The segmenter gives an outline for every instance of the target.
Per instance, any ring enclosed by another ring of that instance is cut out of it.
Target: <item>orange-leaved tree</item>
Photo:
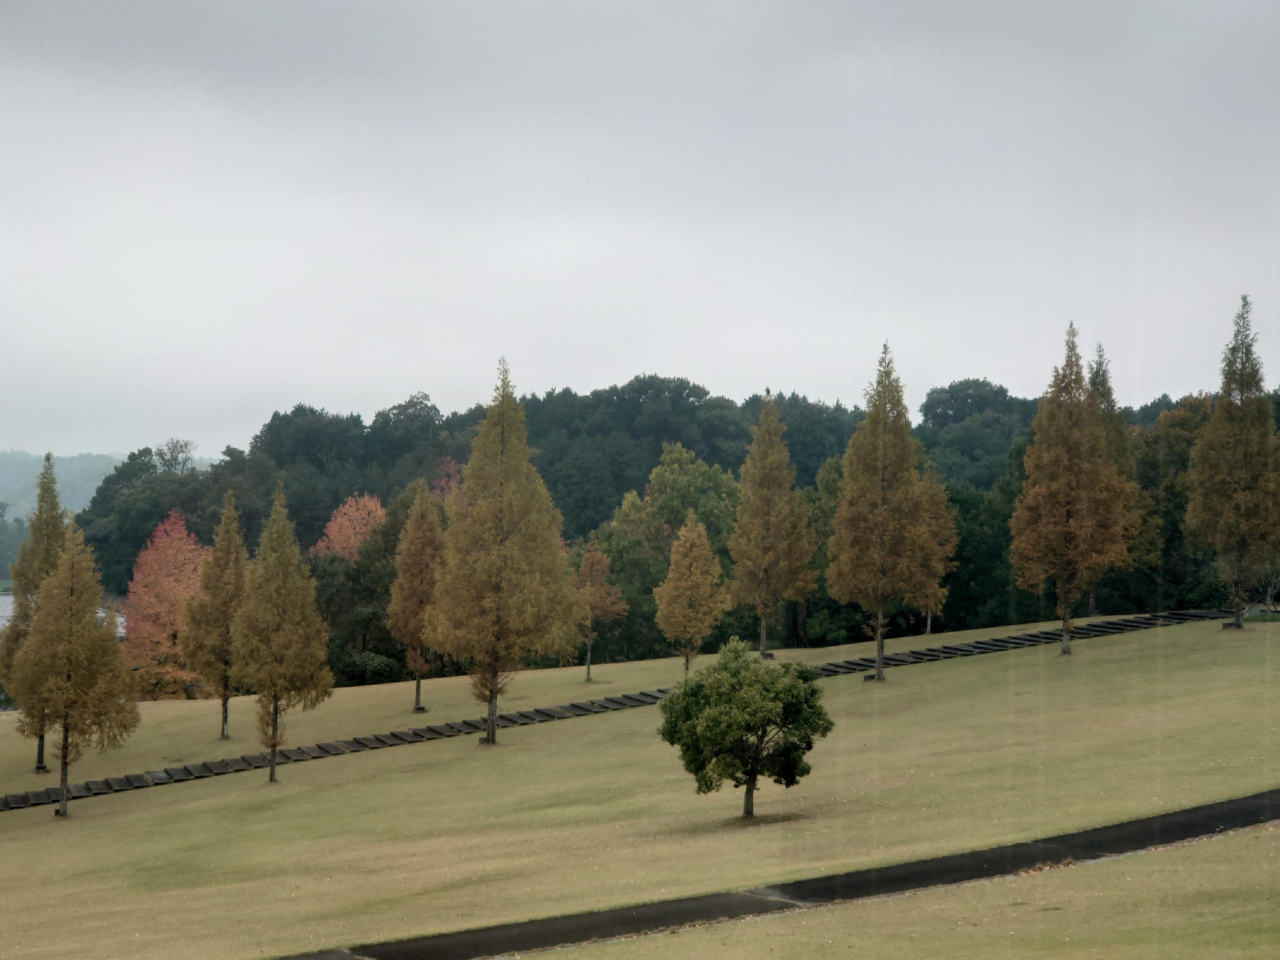
[[[736,600],[754,606],[760,618],[759,651],[763,657],[766,650],[766,621],[773,607],[784,600],[803,601],[814,588],[815,574],[810,563],[816,549],[802,496],[795,486],[795,469],[782,436],[785,429],[776,405],[768,399],[762,405],[757,426],[752,427],[753,440],[741,469],[741,491],[735,527],[728,544],[737,575]]]
[[[186,666],[181,642],[186,629],[186,603],[199,587],[200,566],[210,552],[186,527],[184,516],[172,509],[158,525],[135,561],[127,595],[124,651],[129,662],[135,667],[140,698],[146,700],[193,698],[200,678]]]
[[[228,705],[235,688],[232,683],[233,661],[231,638],[232,626],[244,601],[248,560],[232,491],[227,490],[212,553],[201,566],[199,587],[188,601],[186,609],[186,630],[181,639],[188,668],[200,675],[221,703],[221,739],[229,739]]]
[[[706,530],[691,508],[671,547],[671,559],[666,578],[654,591],[657,625],[683,659],[686,674],[703,641],[723,615],[728,601],[728,592],[721,583],[721,567],[711,548]]]
[[[453,491],[446,504],[445,561],[426,620],[430,648],[471,663],[472,695],[488,706],[484,744],[496,744],[497,703],[521,661],[528,654],[555,653],[576,625],[582,606],[570,581],[560,538],[562,519],[530,458],[524,414],[519,406],[505,361],[500,364],[498,386],[473,441],[462,484]]]
[[[395,579],[391,586],[387,617],[388,631],[406,648],[406,665],[415,676],[415,697],[414,712],[426,712],[421,703],[421,679],[428,667],[424,617],[431,604],[444,559],[444,545],[436,500],[421,481],[416,481],[419,486],[399,541],[395,557]]]
[[[1073,323],[1068,329],[1064,365],[1055,368],[1048,392],[1041,400],[1033,423],[1034,441],[1023,458],[1027,477],[1010,522],[1012,535],[1011,556],[1021,587],[1038,590],[1052,577],[1058,614],[1062,621],[1062,654],[1070,654],[1070,610],[1106,570],[1123,565],[1128,557],[1126,534],[1131,527],[1131,506],[1135,498],[1128,481],[1122,477],[1107,447],[1106,433],[1086,379]]]
[[[912,437],[903,391],[886,344],[880,358],[876,380],[866,392],[867,415],[850,439],[844,455],[843,470],[828,549],[830,560],[826,575],[829,593],[841,603],[856,602],[873,616],[877,649],[875,680],[883,681],[883,644],[886,607],[899,602],[927,611],[939,610],[946,594],[940,580],[954,565],[951,560],[958,536],[948,512],[946,492],[925,462],[919,442]]]
[[[629,609],[619,588],[609,582],[610,568],[608,556],[599,548],[595,533],[592,533],[581,555],[578,568],[574,575],[574,584],[582,593],[588,614],[584,622],[586,632],[586,682],[591,682],[591,661],[592,647],[597,635],[597,624],[616,620],[626,616]]]
[[[333,513],[320,539],[311,549],[311,554],[332,554],[340,556],[352,563],[356,561],[360,547],[368,538],[373,531],[385,518],[385,510],[378,497],[365,493],[347,498]]]
[[[1280,549],[1280,463],[1271,397],[1267,393],[1250,318],[1251,306],[1248,296],[1242,296],[1240,309],[1235,318],[1233,336],[1223,353],[1221,389],[1214,401],[1212,415],[1197,437],[1191,455],[1191,495],[1186,514],[1187,525],[1194,538],[1215,550],[1217,576],[1227,590],[1234,608],[1234,627],[1243,627],[1243,605],[1249,589],[1268,574]]]

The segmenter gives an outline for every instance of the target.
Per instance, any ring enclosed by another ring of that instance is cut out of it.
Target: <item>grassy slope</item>
[[[736,960],[743,957],[785,957],[796,960],[824,957],[901,958],[915,960],[1019,960],[1032,956],[1057,960],[1165,960],[1170,957],[1222,960],[1275,957],[1280,934],[1280,828],[1269,825],[1201,841],[1124,857],[957,887],[821,908],[555,952],[557,960],[630,960],[660,956],[669,960]]]
[[[0,898],[8,912],[0,955],[114,957],[127,937],[131,957],[261,956],[764,883],[1042,836],[1254,791],[1280,783],[1280,697],[1271,676],[1280,665],[1280,624],[1257,624],[1240,634],[1209,623],[1080,642],[1069,660],[1049,646],[891,671],[883,687],[844,677],[823,681],[837,730],[813,752],[814,776],[788,792],[769,784],[757,800],[758,823],[742,825],[736,791],[697,797],[672,750],[656,738],[657,711],[644,709],[502,732],[503,745],[482,751],[471,737],[285,767],[276,787],[257,772],[79,803],[67,823],[55,822],[47,807],[0,814]],[[154,765],[159,751],[200,759],[229,752],[204,732],[217,729],[212,703],[147,704],[146,724],[129,749],[148,763],[106,758],[110,770]],[[578,670],[522,674],[505,706],[514,708],[655,686],[679,677],[674,660],[601,667],[602,682],[585,689]],[[298,741],[404,726],[411,694],[405,686],[347,690],[293,726]],[[462,678],[428,684],[434,719],[475,715]],[[11,784],[31,752],[0,725],[0,783]],[[252,721],[247,703],[237,703],[236,728],[246,738]],[[806,658],[829,659],[828,650],[803,652]]]

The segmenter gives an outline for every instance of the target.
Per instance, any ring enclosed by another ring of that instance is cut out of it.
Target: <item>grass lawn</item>
[[[1049,646],[890,670],[887,684],[863,684],[858,676],[822,680],[837,729],[813,751],[814,774],[791,791],[767,784],[757,798],[757,823],[742,824],[737,791],[697,797],[673,750],[657,738],[658,711],[641,709],[500,732],[500,746],[483,749],[463,738],[282,767],[278,786],[255,772],[74,803],[68,822],[55,821],[48,806],[0,814],[0,899],[7,909],[0,956],[64,957],[155,957],[249,957],[274,955],[753,885],[1023,840],[1257,791],[1280,783],[1279,624],[1253,624],[1241,632],[1209,622],[1080,641],[1069,659]],[[253,718],[250,701],[234,703],[232,745],[217,741],[217,706],[211,702],[145,704],[143,727],[123,750],[77,764],[76,779],[250,751]],[[412,722],[410,685],[343,690],[313,713],[291,717],[291,741],[305,742],[403,727]],[[502,707],[516,709],[669,684],[681,676],[678,660],[599,666],[597,683],[585,686],[580,668],[523,673]],[[0,786],[9,791],[51,781],[27,773],[33,750],[0,717]],[[428,722],[479,715],[462,677],[426,683]],[[784,653],[817,662],[866,652],[828,649]],[[926,645],[919,637],[890,642],[890,650]]]
[[[1029,957],[1057,960],[1165,960],[1170,957],[1221,960],[1276,957],[1280,932],[1280,828],[1270,825],[1133,855],[960,886],[708,926],[666,934],[568,949],[549,954],[559,960],[634,960],[661,956],[666,960],[736,960],[743,957],[785,957],[791,960],[834,957],[899,958],[914,960],[1024,960]]]

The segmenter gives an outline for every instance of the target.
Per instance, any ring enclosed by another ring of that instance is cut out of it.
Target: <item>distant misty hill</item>
[[[71,456],[54,456],[54,464],[60,502],[64,509],[77,513],[87,506],[101,480],[123,461],[123,457],[111,454],[79,454]],[[7,519],[24,519],[34,511],[36,503],[36,487],[38,475],[43,461],[43,455],[19,451],[2,451],[0,455],[0,503],[8,503]]]

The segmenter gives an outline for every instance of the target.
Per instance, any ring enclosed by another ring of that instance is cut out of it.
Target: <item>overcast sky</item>
[[[1211,388],[1240,293],[1251,293],[1269,385],[1280,375],[1280,3],[791,2],[326,2],[4,2],[0,15],[0,449],[121,452],[177,435],[195,440],[205,456],[247,441],[271,412],[301,402],[367,415],[423,390],[446,412],[488,398],[502,354],[521,392],[568,386],[583,392],[648,372],[687,377],[738,400],[765,387],[857,403],[884,339],[890,342],[914,410],[930,386],[981,375],[1028,396],[1043,391],[1070,319],[1108,350],[1122,403]]]

